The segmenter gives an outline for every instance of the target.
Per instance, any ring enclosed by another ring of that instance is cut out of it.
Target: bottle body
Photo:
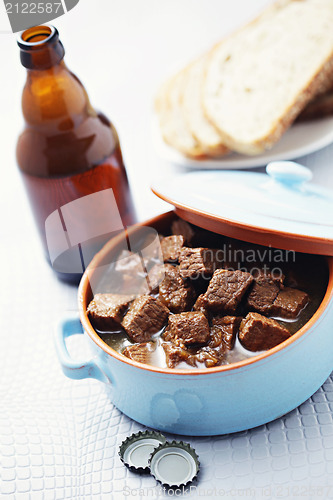
[[[102,113],[97,113],[92,107],[84,87],[74,74],[70,72],[61,58],[50,67],[28,68],[28,75],[22,98],[22,107],[26,125],[17,143],[17,160],[45,252],[46,256],[59,276],[68,281],[77,281],[87,264],[87,257],[81,262],[81,269],[77,262],[80,244],[69,246],[68,251],[58,258],[58,265],[50,256],[50,241],[54,248],[59,240],[59,252],[63,237],[60,226],[44,225],[51,215],[59,211],[62,222],[61,208],[78,199],[111,188],[117,205],[113,209],[118,210],[123,226],[129,226],[135,222],[135,213],[116,129]],[[104,243],[109,235],[100,235],[99,244],[94,240],[92,247],[95,252]],[[63,223],[62,232],[70,239],[66,228]],[[105,217],[112,217],[106,204]],[[84,224],[78,212],[77,223]],[[57,249],[52,248],[51,255],[57,255]],[[60,233],[50,234],[52,230]],[[103,213],[103,206],[98,208]],[[94,253],[90,250],[89,257]]]

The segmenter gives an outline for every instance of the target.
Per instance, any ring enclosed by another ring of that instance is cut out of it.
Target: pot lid
[[[270,162],[266,168],[266,173],[221,170],[203,171],[178,171],[168,178],[156,182],[152,189],[157,196],[174,205],[179,216],[192,223],[209,230],[231,237],[263,245],[309,253],[333,255],[333,190],[327,189],[310,182],[312,178],[311,170],[297,163],[289,161]]]

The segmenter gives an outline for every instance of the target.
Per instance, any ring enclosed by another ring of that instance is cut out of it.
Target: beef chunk
[[[189,244],[192,240],[195,235],[194,231],[190,225],[185,221],[181,219],[180,219],[173,221],[171,227],[172,233],[175,235],[183,235],[185,244]]]
[[[208,310],[215,312],[219,312],[227,314],[234,314],[245,293],[253,281],[253,276],[249,273],[238,271],[219,270],[218,268],[214,273],[204,297]]]
[[[197,299],[193,307],[193,310],[195,311],[202,312],[207,318],[208,316],[208,311],[206,305],[204,294],[201,294]]]
[[[180,268],[180,273],[183,278],[187,278],[196,279],[200,277],[209,277],[213,274],[215,267],[214,253],[212,249],[199,247],[200,248],[191,248],[185,247],[181,250],[179,258]]]
[[[171,261],[178,261],[179,256],[182,248],[184,244],[184,237],[181,235],[174,235],[166,237],[161,240],[161,246],[164,262]]]
[[[192,286],[182,278],[179,272],[179,268],[168,264],[164,265],[165,276],[159,287],[159,300],[167,306],[169,310],[175,313],[178,313],[190,310],[195,300],[195,292]]]
[[[121,291],[124,293],[140,295],[149,293],[150,292],[147,280],[147,275],[145,267],[140,255],[124,249],[119,255],[115,265],[115,270],[121,277]]]
[[[208,344],[209,346],[214,348],[218,347],[223,343],[227,350],[232,350],[234,346],[237,334],[242,318],[233,316],[225,316],[223,317],[215,317],[212,319],[211,334],[211,338]]]
[[[224,356],[224,351],[223,347],[220,349],[214,349],[209,346],[205,346],[198,350],[196,355],[195,356],[198,363],[204,363],[207,368],[214,367],[212,366],[220,365]]]
[[[162,343],[162,346],[165,352],[167,366],[170,368],[174,368],[180,363],[184,362],[194,367],[196,366],[196,360],[197,362],[196,356],[190,353],[187,348],[180,347],[170,343]]]
[[[122,325],[130,339],[134,342],[145,342],[151,339],[151,336],[161,330],[167,318],[169,311],[160,301],[150,296],[143,295],[136,298],[122,321]]]
[[[143,234],[144,237],[141,240],[139,232],[138,240],[141,242],[136,241],[136,237],[133,237],[133,242],[131,238],[132,247],[133,249],[133,245],[140,253],[140,257],[142,258],[145,269],[151,266],[152,262],[157,263],[155,262],[161,263],[163,262],[163,258],[161,246],[161,241],[163,240],[164,236],[157,234],[154,230],[146,235]]]
[[[123,316],[130,303],[134,298],[134,296],[122,295],[107,293],[105,294],[96,294],[88,307],[87,312],[94,327],[100,330],[109,331],[119,327]]]
[[[123,352],[123,355],[135,361],[142,363],[151,364],[152,353],[156,350],[156,344],[153,342],[145,342],[147,343],[136,344],[126,347]]]
[[[207,342],[209,338],[209,325],[206,317],[200,312],[184,312],[182,313],[169,316],[168,326],[162,336],[166,341],[170,341],[178,345],[202,344]]]
[[[141,258],[139,254],[134,253],[127,250],[123,250],[119,255],[115,266],[115,270],[120,272],[137,274],[138,273],[143,273],[145,272]]]
[[[251,310],[259,312],[266,315],[270,314],[274,302],[283,284],[283,276],[272,275],[272,273],[261,270],[254,275],[255,280],[247,299],[247,307]]]
[[[253,352],[266,350],[274,347],[290,337],[289,331],[274,320],[263,316],[257,313],[249,313],[241,322],[239,333],[239,340],[245,348]]]
[[[224,317],[216,317],[212,319],[212,325],[210,331],[210,337],[207,345],[199,349],[196,356],[199,363],[204,363],[206,367],[213,367],[221,364],[227,352],[233,349],[239,326],[242,318],[231,316],[226,316]]]
[[[149,292],[152,293],[158,293],[159,286],[162,282],[165,277],[165,270],[164,265],[160,264],[156,264],[152,266],[152,268],[148,271],[147,282],[148,280]]]
[[[255,281],[259,283],[268,281],[273,282],[280,288],[283,288],[283,284],[285,279],[285,275],[280,272],[275,271],[277,270],[269,270],[266,265],[263,269],[257,269],[253,272],[253,276],[255,280]]]
[[[282,318],[293,319],[297,317],[300,312],[306,305],[309,301],[309,296],[304,292],[296,289],[285,287],[280,291],[275,300],[271,312],[273,316],[277,316]]]
[[[185,363],[193,367],[198,367],[198,364],[204,364],[207,368],[215,366],[221,364],[221,358],[216,350],[210,348],[206,346],[202,347],[198,351],[194,352],[194,351],[185,347],[177,346],[171,343],[163,343],[162,346],[165,352],[166,356],[166,363],[169,368],[174,368],[181,363]]]

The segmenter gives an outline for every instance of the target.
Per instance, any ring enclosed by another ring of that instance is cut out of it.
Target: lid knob
[[[294,187],[302,185],[302,184],[311,180],[313,176],[312,171],[308,168],[295,162],[289,161],[274,161],[276,162],[271,162],[267,165],[266,170],[267,174],[275,181],[279,182],[288,187]]]

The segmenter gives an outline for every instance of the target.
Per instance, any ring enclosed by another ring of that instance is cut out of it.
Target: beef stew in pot
[[[230,239],[191,225],[178,218],[172,224],[170,234],[160,235],[158,239],[161,251],[155,251],[151,258],[127,251],[126,260],[122,254],[120,260],[110,265],[113,279],[104,276],[102,281],[87,309],[91,323],[103,341],[116,351],[135,361],[160,367],[189,369],[206,368],[237,362],[274,347],[287,339],[305,325],[318,308],[325,294],[328,282],[327,264],[324,257],[274,249]],[[127,283],[140,282],[139,292],[135,294],[128,288]]]

